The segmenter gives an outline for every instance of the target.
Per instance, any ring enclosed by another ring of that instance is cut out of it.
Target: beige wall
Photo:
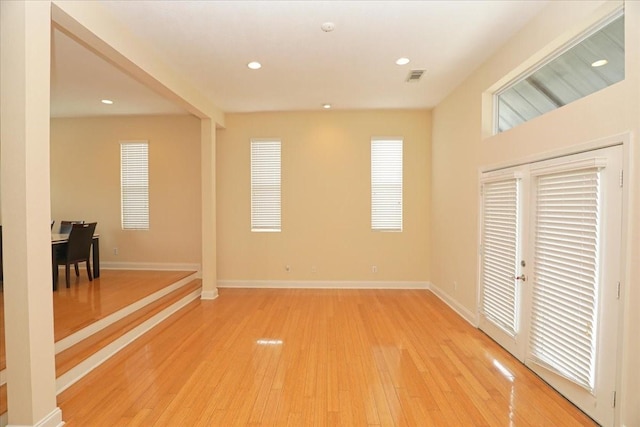
[[[636,279],[640,274],[640,208],[637,196],[640,178],[637,166],[638,154],[636,143],[639,126],[640,74],[640,2],[626,2],[626,80],[499,135],[482,139],[482,95],[516,67],[532,65],[531,58],[542,54],[566,40],[580,28],[610,7],[612,2],[553,2],[532,22],[440,104],[433,112],[433,143],[431,280],[450,301],[468,313],[476,315],[478,273],[478,237],[479,171],[487,166],[512,164],[559,151],[569,152],[577,150],[584,144],[623,133],[629,138],[626,175],[628,201],[625,212],[629,220],[625,235],[626,261],[624,332],[621,401],[621,425],[640,425],[639,399],[640,393],[640,320],[639,316],[640,290]]]
[[[218,282],[222,284],[230,280],[248,281],[261,280],[286,281],[392,281],[427,282],[429,278],[428,233],[431,150],[430,146],[431,116],[428,110],[405,111],[335,111],[280,113],[226,114],[226,129],[218,130],[217,137]],[[400,233],[372,232],[370,228],[370,141],[372,136],[400,136],[404,138],[404,230]],[[282,233],[251,233],[250,228],[250,138],[281,137],[282,145]],[[377,265],[378,273],[372,273],[372,265]],[[288,274],[285,269],[286,264],[292,267]]]
[[[200,120],[192,116],[167,116],[51,119],[51,191],[52,219],[56,220],[56,229],[61,219],[98,221],[97,232],[101,234],[101,261],[105,263],[166,264],[200,264],[201,238]],[[120,210],[120,140],[145,140],[149,141],[150,231],[122,230]],[[117,247],[120,252],[117,256],[112,249]]]

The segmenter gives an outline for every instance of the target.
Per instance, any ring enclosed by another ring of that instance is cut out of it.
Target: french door
[[[616,146],[483,174],[481,197],[480,328],[600,424],[612,425],[614,420],[615,389],[619,295],[622,195],[622,146]]]
[[[523,216],[525,209],[523,192],[529,188],[525,185],[528,181],[526,168],[519,167],[486,174],[482,177],[481,197],[482,201],[481,252],[481,295],[480,328],[486,332],[496,341],[520,360],[524,362],[525,348],[522,332],[523,276],[526,281],[523,247],[524,238],[527,234],[524,229],[525,223]]]

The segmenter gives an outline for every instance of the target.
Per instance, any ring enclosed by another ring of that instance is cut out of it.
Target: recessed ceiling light
[[[262,66],[259,62],[255,61],[253,61],[247,64],[248,68],[253,69],[251,70],[256,70],[261,68]]]
[[[410,61],[409,59],[405,57],[402,57],[396,60],[396,62],[397,65],[405,65],[409,63]]]
[[[103,99],[100,101],[104,104],[111,105],[113,104],[113,101],[108,99]]]
[[[609,62],[607,61],[609,60],[603,59],[595,61],[590,65],[593,67],[600,67],[605,65]]]
[[[332,104],[326,103],[321,106],[325,109],[331,109],[332,106],[330,105]]]

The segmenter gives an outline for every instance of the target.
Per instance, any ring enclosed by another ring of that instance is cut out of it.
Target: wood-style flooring
[[[489,426],[587,426],[596,424],[480,331],[470,326],[429,291],[341,290],[295,290],[221,289],[218,300],[193,302],[57,396],[67,426]]]
[[[70,288],[64,287],[64,281],[57,291],[53,291],[54,335],[56,342],[105,317],[193,273],[186,271],[156,271],[108,270],[102,269],[101,277],[89,282],[83,269],[80,276],[72,279]],[[5,369],[4,310],[4,294],[0,291],[0,370]]]
[[[84,274],[77,279],[78,283],[72,283],[71,287],[67,288],[62,285],[57,291],[53,292],[54,319],[54,333],[56,342],[87,326],[123,308],[128,305],[164,288],[193,273],[188,271],[143,271],[121,270],[102,270],[101,277],[90,282]]]
[[[116,312],[121,309],[170,285],[194,273],[187,271],[119,271],[102,269],[101,277],[89,282],[83,269],[80,276],[72,278],[70,288],[66,288],[64,284],[52,293],[54,321],[54,336],[56,342]],[[0,290],[0,370],[6,369],[4,330],[4,294]],[[0,385],[0,414],[5,413],[7,409],[6,385]],[[92,353],[89,348],[85,353]]]

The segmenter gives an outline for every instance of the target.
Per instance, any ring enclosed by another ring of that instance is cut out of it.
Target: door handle
[[[517,280],[521,280],[522,282],[526,282],[526,278],[525,274],[521,274],[520,276],[513,277],[513,279]]]

